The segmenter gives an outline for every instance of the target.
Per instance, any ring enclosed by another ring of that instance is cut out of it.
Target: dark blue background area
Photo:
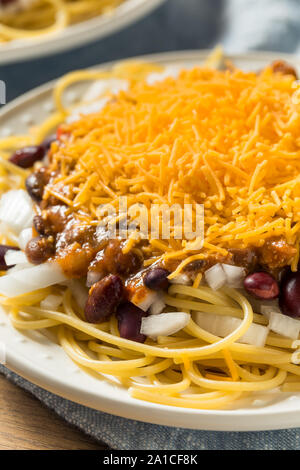
[[[174,50],[209,48],[216,43],[221,32],[223,19],[223,0],[169,0],[144,19],[111,36],[76,49],[71,51],[29,61],[0,66],[0,79],[5,81],[7,89],[7,102],[24,92],[74,69],[83,68],[107,61],[151,53]]]

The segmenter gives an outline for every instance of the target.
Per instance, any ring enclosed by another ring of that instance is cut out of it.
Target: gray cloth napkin
[[[218,43],[223,43],[227,52],[244,52],[248,50],[268,50],[297,53],[300,48],[300,1],[294,0],[169,0],[166,4],[138,23],[108,38],[70,52],[28,62],[0,67],[0,78],[6,82],[9,100],[39,84],[61,75],[70,70],[84,67],[111,60],[142,54],[180,49],[209,48]],[[300,429],[264,432],[217,432],[197,431],[153,425],[125,419],[92,410],[54,395],[32,384],[13,373],[1,365],[0,372],[4,373],[9,379],[30,392],[67,421],[76,426],[86,433],[116,449],[138,450],[163,449],[180,450],[213,449],[300,449]]]
[[[253,432],[219,432],[191,430],[150,424],[127,419],[96,411],[64,399],[45,390],[25,380],[4,367],[0,365],[0,372],[4,373],[11,381],[30,392],[69,423],[75,426],[94,438],[105,443],[113,449],[126,450],[246,450],[250,449],[261,450],[288,450],[300,448],[300,429],[295,429],[275,431]]]

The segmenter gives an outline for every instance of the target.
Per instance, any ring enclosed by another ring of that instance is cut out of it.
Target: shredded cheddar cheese
[[[174,258],[180,261],[176,274],[191,261],[213,253],[226,256],[228,248],[244,248],[248,246],[261,246],[271,237],[280,236],[298,248],[293,264],[299,259],[300,204],[300,116],[296,96],[298,89],[293,76],[274,73],[269,67],[259,74],[237,70],[221,71],[198,67],[191,70],[183,70],[177,79],[169,78],[151,85],[145,80],[132,80],[128,91],[122,91],[110,100],[102,111],[84,116],[74,122],[60,126],[60,145],[53,144],[50,153],[50,169],[57,174],[47,186],[44,198],[53,195],[69,206],[80,223],[96,223],[103,218],[98,209],[98,205],[108,203],[117,208],[121,196],[127,196],[129,207],[139,203],[145,204],[149,213],[151,204],[204,204],[204,245],[197,251],[187,240],[175,240],[176,227],[174,222],[169,240],[154,240],[149,233],[149,259]],[[128,251],[134,247],[139,236],[133,236],[123,248]],[[194,252],[201,251],[201,257]]]

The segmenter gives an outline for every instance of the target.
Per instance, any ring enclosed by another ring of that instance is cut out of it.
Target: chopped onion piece
[[[88,289],[78,280],[71,280],[66,283],[68,287],[69,287],[74,298],[78,305],[81,309],[84,309],[86,302],[88,298]]]
[[[23,270],[27,268],[32,267],[32,264],[28,262],[26,263],[18,264],[10,268],[6,273],[7,274],[8,274],[19,271]]]
[[[214,290],[220,289],[226,282],[227,278],[222,266],[219,262],[207,270],[205,272],[205,278],[208,285]]]
[[[151,289],[144,288],[143,291],[139,290],[130,299],[131,302],[145,312],[149,309],[154,302],[158,299],[158,293],[154,291],[149,290]]]
[[[168,281],[172,284],[189,285],[191,284],[191,280],[189,276],[186,274],[180,274]]]
[[[25,250],[27,244],[32,238],[33,236],[32,229],[31,227],[29,228],[23,229],[20,233],[18,239],[18,243],[21,250]]]
[[[91,103],[89,103],[74,107],[74,108],[71,114],[67,117],[66,121],[67,123],[71,123],[80,120],[82,114],[83,115],[87,115],[101,111],[109,101],[110,99],[109,97],[105,96]]]
[[[25,228],[31,227],[33,222],[34,213],[33,206],[32,202],[29,196],[25,190],[19,189],[21,190],[11,190],[3,194],[0,200],[0,221],[8,225],[10,229],[17,233],[21,232]]]
[[[103,276],[101,273],[94,271],[88,271],[87,275],[86,286],[89,287],[90,287],[97,282],[103,278]]]
[[[28,263],[27,257],[26,256],[24,252],[15,250],[8,250],[5,255],[4,257],[6,265],[9,266],[20,264],[24,264]]]
[[[169,313],[164,313],[157,315],[153,315],[146,317],[142,318],[141,328],[140,333],[155,338],[158,336],[168,336],[173,334],[179,331],[185,327],[189,322],[190,318],[190,314],[183,312],[171,312]]]
[[[0,278],[0,294],[4,295],[8,297],[15,297],[29,292],[35,290],[31,288],[30,288],[24,283],[18,280],[14,279],[14,275],[22,271],[23,273],[23,269],[15,271],[11,272],[10,272]]]
[[[166,67],[165,68],[162,72],[155,72],[148,75],[146,80],[149,85],[152,85],[158,82],[165,80],[165,79],[170,77],[176,79],[182,69],[182,66],[179,66],[174,64]]]
[[[242,267],[226,264],[222,264],[222,267],[225,273],[226,277],[226,283],[229,287],[238,288],[242,287],[243,285],[243,279],[245,278],[246,272],[244,268]]]
[[[47,262],[36,266],[32,266],[16,271],[11,272],[11,270],[5,275],[0,278],[0,294],[10,297],[21,295],[59,283],[65,280],[66,277],[57,263],[53,262]]]
[[[283,314],[272,311],[269,318],[269,328],[274,332],[288,338],[294,339],[298,339],[300,330],[300,321]]]
[[[160,295],[153,303],[150,307],[150,313],[151,315],[155,315],[159,314],[163,311],[166,306],[166,305],[163,300],[163,297]]]
[[[128,91],[129,84],[127,80],[120,79],[116,78],[109,78],[107,79],[103,79],[93,82],[86,92],[83,96],[83,101],[91,101],[95,100],[105,93],[109,93],[116,94],[122,91]]]
[[[195,316],[195,320],[198,325],[202,328],[210,333],[220,337],[225,337],[227,336],[239,327],[243,320],[233,317],[213,314],[201,312],[196,312]],[[250,344],[255,346],[262,347],[265,345],[266,340],[269,330],[266,326],[258,325],[253,323],[242,337],[237,340],[237,342],[242,343]]]
[[[41,307],[47,310],[55,310],[61,305],[62,301],[62,296],[58,295],[50,294],[41,301],[40,304]]]
[[[271,303],[270,303],[271,301],[270,300],[268,304],[264,304],[260,305],[260,311],[265,317],[269,319],[272,312],[276,313],[281,314],[281,311],[278,305],[278,304],[277,300],[276,300]]]

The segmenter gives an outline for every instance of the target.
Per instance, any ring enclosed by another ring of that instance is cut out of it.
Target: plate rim
[[[115,64],[127,61],[136,61],[157,62],[161,63],[174,61],[191,60],[203,60],[210,53],[212,49],[190,49],[186,50],[176,51],[176,50],[157,53],[146,54],[114,60],[102,62],[93,66],[73,69],[65,73],[65,75],[76,70],[92,70],[96,69],[103,70],[111,68]],[[278,59],[289,61],[300,66],[300,56],[290,53],[277,53],[273,51],[249,51],[248,53],[228,54],[225,52],[226,57],[230,60],[254,60],[256,59],[268,61],[272,61]],[[57,77],[38,86],[18,96],[5,105],[0,106],[0,118],[9,111],[17,106],[21,105],[26,101],[35,97],[39,94],[45,93],[50,90],[61,77]]]
[[[80,47],[92,42],[103,38],[115,33],[145,16],[165,2],[167,0],[126,0],[123,4],[119,5],[111,15],[100,15],[85,21],[69,26],[60,33],[46,37],[40,41],[36,40],[25,42],[25,46],[21,45],[22,40],[9,42],[4,45],[0,44],[0,65],[16,63],[22,61],[44,57]]]
[[[6,367],[36,385],[55,394],[79,404],[121,417],[156,424],[202,430],[229,431],[254,431],[284,429],[300,426],[300,396],[298,404],[295,408],[273,410],[269,407],[249,409],[219,410],[205,410],[189,409],[150,403],[130,398],[126,401],[102,394],[100,389],[98,394],[84,390],[84,395],[80,386],[75,387],[57,378],[52,372],[21,357],[10,348],[7,351],[7,360]],[[137,60],[161,63],[202,60],[209,54],[209,50],[190,50],[186,51],[176,51],[145,55],[129,58],[128,61]],[[52,90],[57,78],[29,91],[0,108],[0,120],[11,113],[18,113],[18,107],[29,105],[32,100],[45,98]],[[300,58],[290,54],[284,54],[264,51],[241,54],[225,55],[231,60],[256,60],[269,61],[277,59],[285,59],[300,67]],[[119,61],[110,61],[94,66],[89,69],[107,69]],[[189,423],[186,419],[194,416]],[[197,416],[200,422],[196,421],[195,416]]]

